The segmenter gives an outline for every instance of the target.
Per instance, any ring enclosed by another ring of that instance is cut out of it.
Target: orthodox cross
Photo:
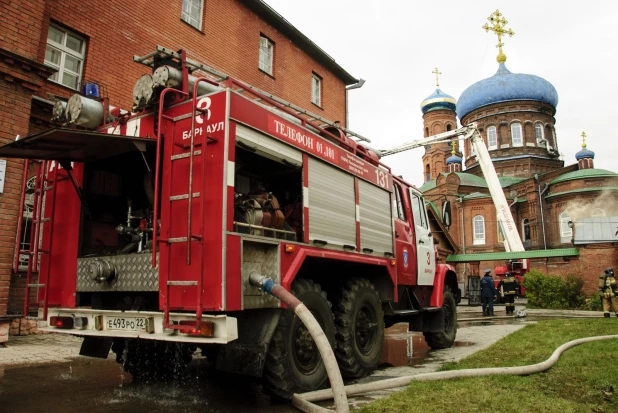
[[[443,74],[442,73],[441,71],[440,73],[437,67],[431,72],[434,73],[436,76],[436,87],[439,87],[439,75]]]
[[[454,139],[452,142],[451,140],[452,152],[451,152],[454,156],[456,153],[456,142]]]
[[[491,31],[498,36],[498,43],[496,47],[499,48],[499,53],[496,60],[500,63],[504,63],[506,61],[506,57],[502,51],[502,47],[504,44],[502,41],[502,36],[507,35],[512,36],[515,34],[510,28],[506,31],[505,26],[509,23],[497,9],[493,14],[489,16],[487,20],[492,24],[491,26],[486,23],[482,28],[487,32]]]
[[[584,132],[583,131],[581,135],[582,137],[582,148],[586,148],[587,147],[586,140],[586,133]]]

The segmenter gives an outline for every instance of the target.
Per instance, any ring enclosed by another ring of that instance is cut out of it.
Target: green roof
[[[460,185],[466,186],[470,186],[487,188],[486,180],[478,176],[467,173],[461,172],[454,172],[460,179]]]
[[[503,188],[522,182],[529,178],[521,178],[504,176],[500,176],[499,179],[502,188]]]
[[[441,218],[441,214],[439,209],[436,204],[432,201],[425,199],[426,204],[430,206],[435,212],[437,217],[440,218]]]
[[[535,250],[516,252],[505,252],[483,253],[459,254],[452,254],[446,257],[446,262],[453,263],[459,263],[481,261],[508,260],[512,259],[535,258],[563,257],[574,256],[578,256],[579,252],[577,248],[565,248],[561,249]]]
[[[566,191],[556,193],[552,194],[546,196],[546,198],[550,198],[562,195],[579,193],[592,192],[599,192],[608,190],[609,191],[618,191],[618,187],[595,187],[591,188],[584,188]]]
[[[550,185],[567,181],[573,180],[593,178],[618,177],[618,173],[602,169],[585,169],[581,170],[578,170],[564,174],[559,176],[550,183]]]
[[[423,192],[427,191],[436,187],[436,179],[434,179],[424,183],[419,189],[419,191]]]

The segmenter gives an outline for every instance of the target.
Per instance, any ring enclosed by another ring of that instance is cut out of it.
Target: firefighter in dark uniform
[[[499,282],[499,288],[503,294],[506,310],[506,314],[514,314],[515,310],[514,300],[517,293],[517,285],[515,279],[510,272],[507,272],[504,279]]]
[[[602,301],[604,313],[604,317],[609,318],[610,316],[610,311],[613,310],[617,318],[618,316],[618,285],[612,268],[607,268],[604,272],[604,274],[599,277],[599,295]]]
[[[491,269],[486,269],[484,276],[481,280],[482,298],[482,302],[483,316],[495,316],[493,306],[494,296],[498,293],[495,287],[493,278],[491,276]]]

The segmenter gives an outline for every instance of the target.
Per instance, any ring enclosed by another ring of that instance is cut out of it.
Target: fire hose
[[[315,402],[334,399],[337,413],[345,413],[349,412],[347,397],[369,392],[391,389],[405,386],[414,381],[433,381],[469,377],[478,377],[494,375],[513,375],[524,376],[542,372],[551,368],[565,351],[578,345],[595,341],[614,339],[618,339],[618,335],[595,336],[573,340],[563,344],[556,349],[549,358],[542,362],[526,366],[468,369],[427,373],[382,380],[368,383],[344,386],[341,374],[331,347],[321,328],[309,310],[293,295],[267,277],[252,272],[249,282],[279,299],[290,307],[305,325],[315,341],[324,362],[332,388],[300,394],[294,394],[292,398],[293,405],[303,412],[310,413],[332,413],[333,411],[314,404]]]

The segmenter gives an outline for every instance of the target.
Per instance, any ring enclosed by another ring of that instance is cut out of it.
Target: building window
[[[498,242],[500,243],[504,243],[505,238],[504,235],[502,228],[502,227],[498,221]]]
[[[544,128],[542,124],[540,123],[536,123],[535,126],[535,135],[536,141],[538,146],[546,146],[546,142],[544,136]]]
[[[494,126],[490,126],[487,130],[488,150],[497,149],[497,134],[496,127]]]
[[[452,130],[452,126],[451,124],[447,124],[446,131],[450,131]]]
[[[567,212],[562,212],[559,217],[559,225],[561,240],[561,242],[570,242],[573,234],[572,229],[569,225],[571,219]]]
[[[427,127],[425,127],[425,137],[429,137],[429,128]]]
[[[600,208],[596,208],[592,210],[591,215],[593,218],[598,217],[605,217],[606,215],[604,210]]]
[[[45,63],[59,70],[52,76],[48,79],[68,87],[77,90],[81,82],[86,48],[86,40],[78,35],[58,26],[50,24],[49,26],[45,56]]]
[[[320,107],[321,107],[321,84],[322,80],[320,76],[314,73],[312,75],[312,103]]]
[[[425,170],[425,181],[427,182],[431,180],[430,175],[430,166],[431,165],[427,164]]]
[[[200,30],[202,29],[202,25],[203,5],[204,0],[182,0],[182,6],[181,19],[197,29]]]
[[[483,216],[478,215],[473,218],[474,236],[473,244],[478,245],[485,244],[485,224]]]
[[[530,241],[530,224],[529,219],[525,218],[527,219],[523,219],[522,224],[522,240],[523,242]]]
[[[260,36],[259,62],[259,69],[271,75],[273,74],[273,65],[274,45],[269,39],[263,36]]]
[[[513,147],[522,146],[523,146],[523,142],[522,127],[520,123],[512,123],[511,126],[512,143]]]

